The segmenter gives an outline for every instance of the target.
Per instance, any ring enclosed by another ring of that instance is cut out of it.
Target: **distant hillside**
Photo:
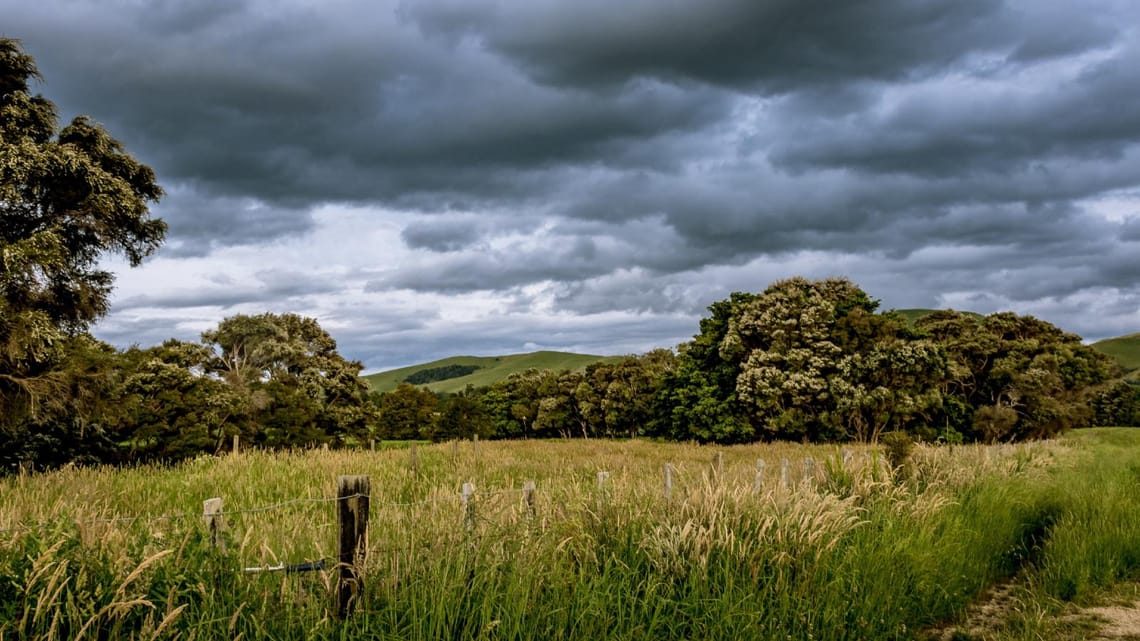
[[[1140,333],[1129,335],[1106,339],[1092,343],[1092,347],[1112,357],[1128,371],[1140,369]]]
[[[422,386],[437,392],[461,392],[468,384],[477,387],[485,386],[506,378],[511,374],[533,368],[543,370],[577,370],[599,361],[615,361],[622,358],[549,351],[491,357],[458,356],[364,376],[375,391],[385,392],[393,389],[410,378],[414,381],[429,378],[438,378],[440,372],[459,372],[476,368],[468,374],[428,383]]]

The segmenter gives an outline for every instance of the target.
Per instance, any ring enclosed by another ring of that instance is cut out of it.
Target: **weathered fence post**
[[[664,463],[664,495],[666,499],[670,499],[672,494],[673,484],[673,465],[670,463]]]
[[[369,515],[370,481],[369,476],[339,476],[338,480],[337,507],[339,535],[339,549],[338,562],[339,574],[336,592],[336,608],[337,616],[342,619],[348,616],[362,592],[363,585],[361,575],[367,552],[367,527]]]
[[[223,509],[223,499],[218,497],[208,499],[203,502],[203,519],[206,524],[211,547],[225,551],[225,543],[221,535],[224,528]]]
[[[375,439],[370,439],[370,451],[374,452],[375,450]]]
[[[788,458],[782,458],[781,463],[781,489],[787,489],[789,485],[790,465]]]
[[[409,463],[411,472],[413,476],[419,476],[419,463],[417,447],[416,443],[411,443],[409,450]]]
[[[475,487],[473,483],[465,482],[462,487],[462,503],[464,510],[465,527],[470,533],[474,528],[476,517],[474,498]]]
[[[815,480],[814,458],[807,456],[803,462],[803,481],[809,488],[814,486]]]
[[[531,480],[529,481],[525,481],[523,487],[523,501],[527,512],[528,518],[533,519],[536,517],[535,497],[536,487],[535,481]]]
[[[765,465],[764,459],[758,459],[756,462],[756,468],[754,482],[754,492],[759,493],[763,490],[763,480]]]
[[[715,478],[718,483],[723,480],[724,464],[723,451],[717,451],[714,457],[714,470]]]
[[[234,434],[232,441],[232,453],[235,454],[239,453],[240,437],[238,434]]]

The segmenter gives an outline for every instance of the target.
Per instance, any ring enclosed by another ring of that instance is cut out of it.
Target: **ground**
[[[965,621],[932,631],[928,638],[943,641],[1001,641],[1030,638],[1046,641],[1140,641],[1140,583],[1122,584],[1103,594],[1092,604],[1084,606],[1069,604],[1050,610],[1027,600],[1023,589],[1018,583],[1014,582],[996,587],[968,611]]]

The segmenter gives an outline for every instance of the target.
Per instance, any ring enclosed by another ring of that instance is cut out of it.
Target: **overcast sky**
[[[759,291],[780,278],[848,276],[888,308],[927,307],[1030,313],[1090,339],[1140,331],[1140,3],[1133,0],[862,0],[407,0],[0,0],[0,35],[21,39],[45,78],[35,89],[56,103],[65,118],[88,113],[155,170],[169,195],[153,211],[171,225],[166,246],[137,270],[114,262],[118,277],[113,310],[95,333],[116,345],[152,345],[170,337],[193,339],[232,313],[289,312],[317,317],[348,355],[372,371],[459,354],[504,354],[545,348],[614,355],[674,346],[694,334],[707,305],[735,291]]]

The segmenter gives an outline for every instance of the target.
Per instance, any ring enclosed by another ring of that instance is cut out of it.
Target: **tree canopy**
[[[30,83],[40,77],[34,61],[15,40],[0,37],[0,418],[7,424],[36,409],[43,398],[62,384],[52,372],[63,357],[66,338],[85,331],[89,324],[106,313],[114,276],[97,265],[106,254],[120,254],[134,266],[160,246],[166,232],[166,223],[150,215],[149,207],[163,195],[152,170],[129,155],[120,143],[90,119],[80,116],[59,130],[54,104],[30,90]]]

